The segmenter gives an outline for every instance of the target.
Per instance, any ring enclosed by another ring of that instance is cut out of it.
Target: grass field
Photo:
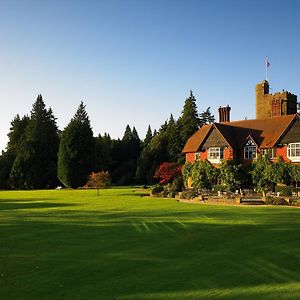
[[[131,188],[100,190],[100,196],[96,197],[96,191],[22,191],[0,192],[0,299],[125,299],[132,300],[151,299],[156,300],[197,299],[300,299],[300,209],[285,207],[242,207],[195,205],[176,202],[174,199],[157,199],[143,196],[142,190]]]

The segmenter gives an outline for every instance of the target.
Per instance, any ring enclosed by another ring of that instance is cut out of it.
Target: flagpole
[[[265,61],[265,65],[266,77],[266,81],[268,81],[268,66],[267,65],[268,59],[266,56]]]

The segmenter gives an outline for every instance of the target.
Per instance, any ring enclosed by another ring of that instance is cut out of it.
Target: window
[[[268,149],[262,149],[261,152],[262,155],[266,155],[270,158],[272,159],[276,157],[276,148],[270,148]]]
[[[224,149],[219,147],[212,147],[208,149],[208,160],[214,162],[218,162],[224,159]]]
[[[244,158],[247,159],[255,159],[257,156],[257,147],[253,141],[252,139],[249,139],[246,144],[244,148]]]
[[[196,152],[195,154],[195,158],[196,162],[198,160],[200,160],[200,152]]]
[[[287,153],[288,158],[292,160],[293,161],[300,161],[300,142],[298,143],[292,143],[288,144]]]

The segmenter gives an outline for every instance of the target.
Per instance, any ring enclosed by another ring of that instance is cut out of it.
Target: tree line
[[[153,130],[149,124],[145,139],[141,140],[135,127],[126,126],[122,139],[112,139],[109,134],[94,136],[85,105],[81,102],[75,114],[63,131],[58,130],[55,116],[51,108],[47,108],[41,94],[38,96],[32,107],[30,114],[22,117],[18,115],[12,120],[8,136],[9,140],[6,148],[0,156],[0,189],[34,189],[53,188],[62,184],[67,187],[75,188],[84,186],[92,172],[107,171],[111,174],[112,182],[119,185],[134,184],[151,184],[155,182],[154,174],[158,166],[165,161],[184,164],[184,156],[181,152],[186,141],[198,128],[205,124],[214,122],[214,117],[211,113],[209,107],[199,114],[197,110],[196,100],[191,90],[189,97],[185,100],[183,109],[179,119],[175,120],[172,114],[161,126],[158,130]]]

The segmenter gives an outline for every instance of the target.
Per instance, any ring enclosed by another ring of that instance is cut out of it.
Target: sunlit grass
[[[96,191],[80,190],[24,191],[0,192],[0,299],[151,299],[155,300],[192,299],[300,299],[300,210],[296,208],[280,207],[242,207],[195,205],[180,203],[172,199],[157,199],[144,196],[144,190],[130,188],[102,190],[97,198]]]

